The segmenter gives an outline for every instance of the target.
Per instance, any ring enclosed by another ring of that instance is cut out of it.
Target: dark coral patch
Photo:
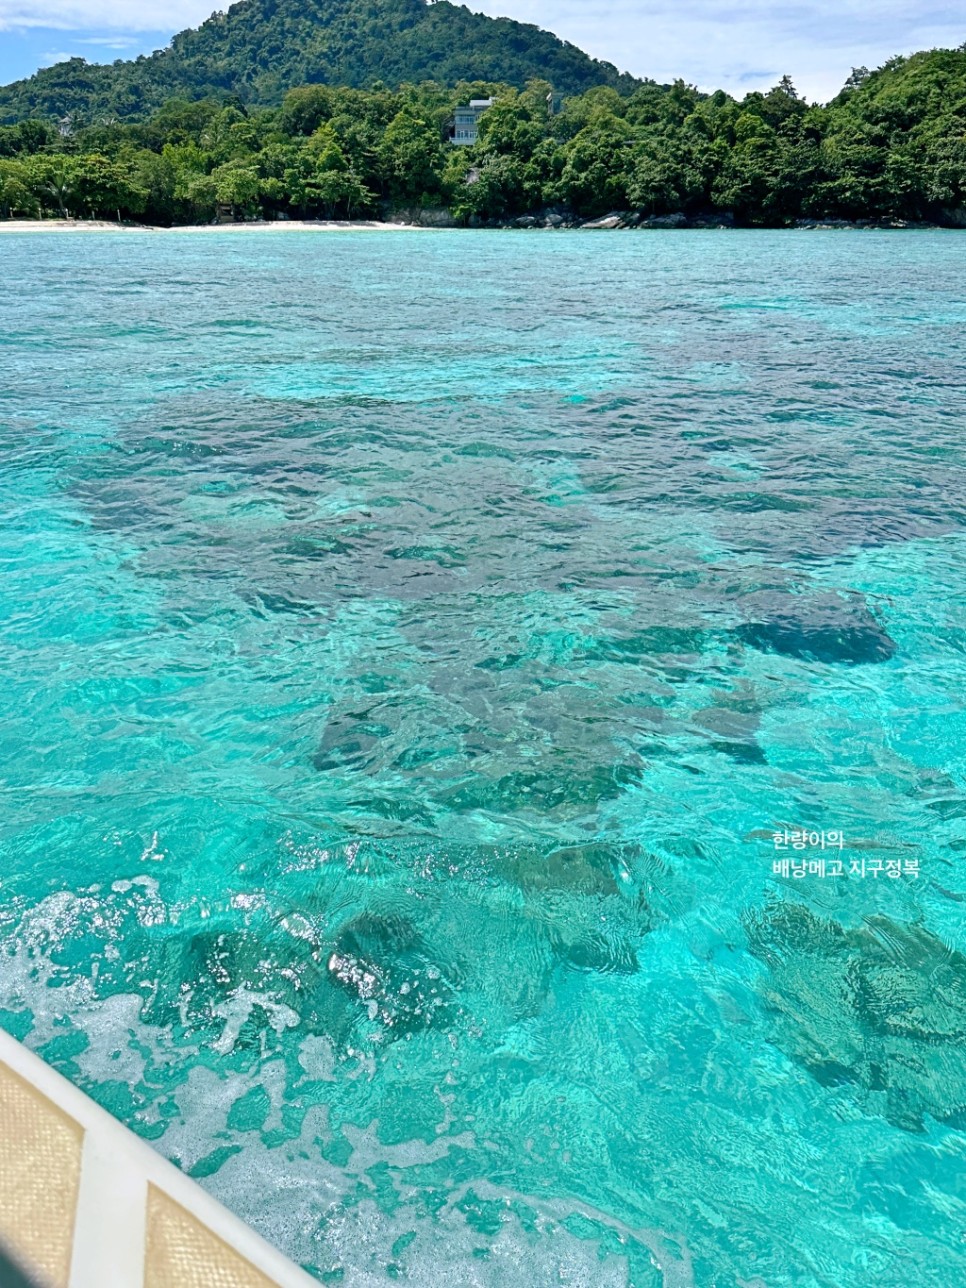
[[[815,595],[797,595],[778,592],[759,592],[747,598],[743,606],[751,618],[734,632],[741,642],[759,650],[821,663],[854,665],[886,662],[896,653],[896,645],[873,615],[861,596],[826,593]]]
[[[762,987],[763,999],[773,1016],[775,1044],[806,1068],[819,1084],[831,1088],[846,1084],[863,1090],[870,1098],[870,1108],[906,1130],[922,1131],[926,1115],[952,1125],[960,1120],[966,1100],[966,958],[923,927],[896,922],[884,916],[869,917],[860,928],[849,928],[819,917],[801,904],[781,901],[746,916],[749,950],[769,967],[769,981]]]

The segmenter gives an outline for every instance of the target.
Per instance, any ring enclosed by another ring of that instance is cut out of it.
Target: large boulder
[[[580,228],[587,230],[607,230],[614,229],[620,226],[624,219],[623,213],[613,212],[603,217],[581,223]]]
[[[681,211],[668,214],[662,215],[652,215],[642,221],[640,226],[646,228],[684,228],[689,226],[689,221]]]

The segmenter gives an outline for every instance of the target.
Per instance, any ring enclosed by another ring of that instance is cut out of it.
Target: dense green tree
[[[231,215],[235,218],[245,215],[253,214],[256,210],[261,190],[259,175],[254,168],[239,161],[233,161],[217,167],[209,176],[214,185],[215,200],[221,206],[230,208]]]
[[[46,122],[34,119],[26,119],[13,126],[0,126],[0,157],[34,153],[51,143],[57,134],[54,128]]]
[[[927,209],[933,205],[952,209],[966,206],[966,129],[958,130],[949,129],[933,132],[923,132],[922,141],[924,145],[921,164],[923,192]]]
[[[0,217],[5,218],[20,216],[29,216],[37,212],[38,206],[37,200],[31,189],[28,167],[18,160],[0,158]]]
[[[628,184],[628,198],[631,206],[645,214],[663,214],[694,209],[706,203],[709,173],[713,167],[713,156],[710,148],[689,146],[674,148],[662,139],[647,142],[638,152]]]
[[[137,213],[150,212],[153,218],[162,222],[177,222],[190,219],[191,215],[174,197],[178,179],[178,171],[172,160],[170,150],[159,154],[148,149],[131,149],[121,154],[133,187],[142,195]]]
[[[522,89],[494,82],[462,80],[450,89],[433,82],[367,89],[309,83],[286,93],[278,107],[254,108],[223,87],[200,101],[172,100],[144,120],[127,121],[105,114],[94,122],[26,120],[0,129],[0,218],[24,213],[144,219],[166,223],[263,216],[349,217],[420,205],[447,206],[463,221],[509,220],[554,206],[581,219],[620,209],[644,214],[727,214],[746,224],[782,225],[801,218],[966,220],[966,51],[937,50],[853,73],[840,95],[826,107],[807,106],[787,77],[767,93],[749,93],[739,102],[722,92],[706,95],[685,84],[637,84],[627,94],[606,83],[562,100],[544,79],[531,78]],[[496,102],[481,118],[479,141],[469,149],[448,142],[454,108],[472,97],[492,96]]]
[[[488,153],[496,155],[508,155],[523,159],[529,158],[539,146],[545,135],[545,125],[546,109],[542,114],[535,112],[523,96],[511,91],[499,100],[483,117],[480,123],[480,145]]]
[[[310,135],[325,121],[332,119],[332,96],[328,87],[323,85],[308,85],[293,89],[286,94],[279,116],[279,128],[288,135]]]
[[[289,161],[281,175],[283,188],[288,194],[289,202],[300,216],[317,215],[351,218],[355,215],[369,212],[375,196],[364,183],[341,147],[338,137],[330,122],[318,127],[305,148],[297,150],[275,148],[262,155],[264,164],[276,170],[283,160]]]
[[[175,189],[175,198],[191,208],[195,222],[210,222],[215,218],[218,208],[218,197],[217,182],[211,174],[199,174],[188,171],[181,175]]]
[[[430,122],[405,108],[397,114],[389,124],[377,148],[378,165],[385,192],[395,200],[417,202],[439,191],[445,160],[439,130]]]
[[[587,124],[566,147],[564,167],[556,188],[557,197],[581,215],[593,215],[616,209],[626,209],[629,204],[629,188],[634,170],[635,154],[635,138],[632,126],[602,106],[594,109]]]
[[[461,219],[477,216],[483,219],[500,219],[527,207],[528,203],[524,197],[525,177],[523,164],[514,156],[497,154],[485,157],[478,167],[473,167],[462,181],[453,205]]]

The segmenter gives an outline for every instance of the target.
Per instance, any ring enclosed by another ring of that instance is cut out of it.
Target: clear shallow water
[[[966,241],[954,234],[762,234],[6,236],[0,241],[0,505],[1,1021],[328,1283],[615,1288],[949,1288],[964,1277],[966,1126],[966,470]],[[846,865],[900,860],[904,876],[781,876],[772,831],[843,831]]]

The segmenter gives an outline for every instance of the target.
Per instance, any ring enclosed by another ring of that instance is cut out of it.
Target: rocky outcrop
[[[595,220],[590,220],[581,224],[580,227],[585,230],[604,230],[613,229],[626,225],[627,216],[620,213],[612,213]]]
[[[444,207],[420,207],[387,211],[385,215],[387,222],[438,228],[455,228],[461,226],[460,221],[456,219],[450,210]]]
[[[437,228],[469,227],[474,228],[531,230],[540,229],[579,229],[583,231],[714,229],[730,229],[739,225],[731,212],[707,211],[687,214],[682,211],[648,215],[632,211],[612,211],[602,216],[585,220],[566,209],[557,207],[511,217],[489,218],[473,215],[462,221],[457,219],[449,209],[438,207],[387,210],[382,217],[389,222]],[[889,219],[848,220],[840,219],[801,219],[788,226],[797,230],[922,229],[945,227],[966,228],[966,208],[943,209],[936,216],[936,222]]]
[[[792,226],[797,229],[806,230],[850,230],[861,229],[868,230],[891,229],[924,229],[935,228],[940,225],[924,221],[914,221],[895,218],[852,220],[838,219],[797,219]],[[966,212],[964,212],[964,222],[962,226],[966,226]]]

